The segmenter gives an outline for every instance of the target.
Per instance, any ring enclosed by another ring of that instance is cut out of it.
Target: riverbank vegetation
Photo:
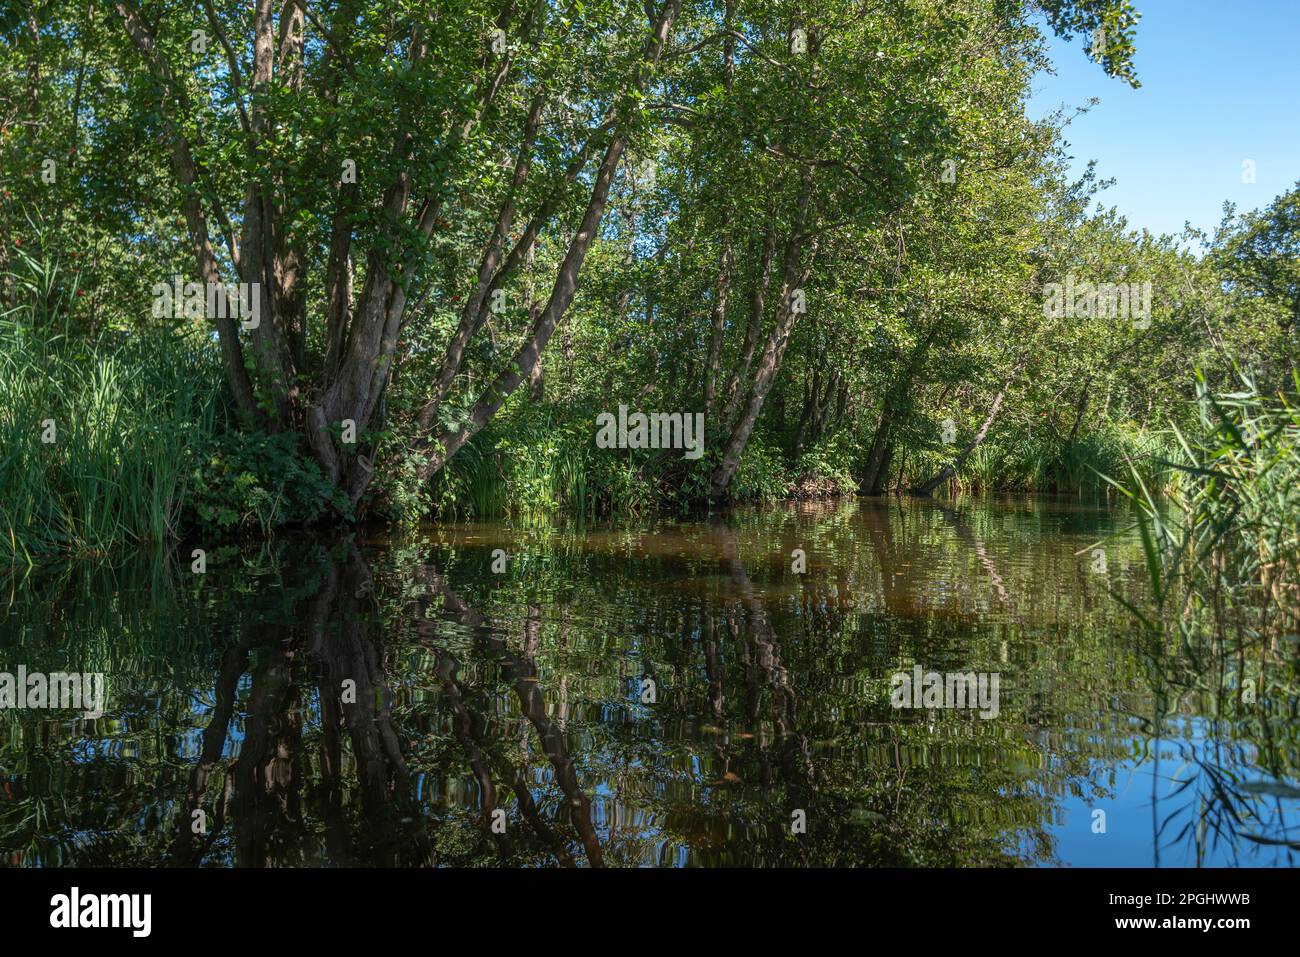
[[[17,562],[182,536],[265,535],[285,525],[540,513],[625,514],[792,497],[1006,491],[1112,495],[1104,475],[1200,500],[1207,465],[1196,458],[1172,473],[1164,463],[1222,437],[1205,397],[1238,393],[1244,375],[1269,418],[1294,414],[1300,307],[1300,188],[1251,213],[1228,209],[1214,234],[1152,237],[1102,205],[1105,182],[1067,175],[1068,111],[1034,121],[1025,106],[1050,33],[1069,37],[1117,83],[1132,83],[1136,15],[1126,0],[909,0],[905,3],[708,2],[529,4],[489,2],[174,5],[126,0],[24,8],[0,21],[0,519],[0,561]],[[619,410],[705,415],[704,453],[596,446],[596,416]],[[1213,492],[1252,496],[1261,513],[1292,505],[1272,484],[1283,472],[1253,466]],[[208,289],[243,284],[255,298],[240,311],[214,306]],[[1260,570],[1282,560],[1253,532]],[[176,282],[205,284],[175,302]]]
[[[1192,438],[1177,432],[1178,450],[1166,467],[1178,477],[1168,501],[1158,500],[1137,476],[1125,489],[1139,507],[1137,514],[1152,590],[1152,609],[1135,611],[1151,631],[1169,629],[1187,645],[1193,636],[1208,636],[1218,652],[1240,653],[1245,646],[1279,648],[1282,640],[1294,641],[1300,622],[1300,408],[1287,396],[1262,396],[1248,379],[1236,393],[1215,395],[1203,387],[1197,405],[1199,419]]]

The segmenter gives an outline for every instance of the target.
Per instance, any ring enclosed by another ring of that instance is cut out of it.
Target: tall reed
[[[1167,497],[1156,496],[1136,471],[1119,488],[1134,501],[1152,598],[1142,603],[1112,592],[1130,610],[1139,626],[1134,639],[1145,663],[1157,712],[1134,717],[1159,730],[1185,720],[1185,701],[1215,718],[1203,728],[1208,740],[1202,748],[1182,749],[1182,764],[1169,784],[1169,793],[1186,797],[1160,824],[1159,833],[1196,842],[1199,860],[1206,847],[1227,839],[1300,851],[1300,843],[1275,810],[1276,798],[1294,796],[1300,772],[1294,745],[1295,707],[1300,695],[1300,659],[1296,632],[1300,630],[1300,379],[1294,378],[1295,392],[1262,396],[1247,378],[1240,392],[1214,395],[1199,380],[1198,423],[1192,435],[1174,429],[1179,453],[1165,465],[1176,478]],[[1236,752],[1243,740],[1258,749],[1253,761],[1263,776],[1244,776],[1225,764],[1223,755]]]
[[[1199,381],[1197,434],[1190,436],[1173,429],[1180,454],[1166,465],[1177,476],[1170,495],[1171,509],[1164,508],[1139,475],[1123,490],[1138,504],[1138,521],[1157,603],[1186,621],[1201,610],[1216,633],[1275,637],[1280,629],[1300,627],[1300,401],[1300,372],[1296,372],[1294,394],[1261,395],[1247,378],[1241,391],[1215,396]]]
[[[219,404],[210,351],[204,343],[187,342],[166,330],[151,332],[147,341],[137,333],[85,339],[68,335],[62,324],[20,308],[0,319],[0,563],[31,563],[52,552],[101,552],[117,544],[163,540],[177,531],[194,449],[214,430]]]

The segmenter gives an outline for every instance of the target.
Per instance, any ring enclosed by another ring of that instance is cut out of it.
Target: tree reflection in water
[[[224,554],[203,579],[154,561],[75,567],[13,584],[0,630],[6,661],[36,670],[103,670],[111,681],[108,713],[94,722],[59,712],[10,711],[0,716],[0,847],[11,864],[232,866],[353,865],[993,865],[1082,861],[1088,846],[1104,847],[1114,863],[1195,862],[1288,863],[1287,802],[1294,800],[1295,725],[1276,709],[1226,717],[1219,661],[1197,659],[1195,696],[1173,687],[1190,673],[1177,655],[1157,661],[1106,589],[1141,590],[1136,543],[1111,545],[1111,578],[1099,581],[1075,553],[1118,521],[1107,513],[1063,506],[889,507],[865,503],[734,515],[710,522],[577,532],[487,525],[452,527],[402,543],[285,541],[260,554]],[[890,709],[889,676],[917,664],[928,670],[1001,673],[1003,702],[994,721],[963,711]],[[1148,838],[1090,835],[1092,807],[1106,807],[1112,824],[1141,816]],[[1275,689],[1287,664],[1284,646],[1260,659]],[[492,548],[511,554],[507,575],[491,572]],[[807,575],[791,571],[792,549],[808,552]],[[794,811],[805,812],[808,833],[791,833]],[[645,678],[657,689],[654,703],[641,702]]]

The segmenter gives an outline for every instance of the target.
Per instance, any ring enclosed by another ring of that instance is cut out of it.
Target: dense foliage
[[[285,523],[564,510],[597,513],[848,492],[1016,489],[1104,493],[1103,476],[1138,472],[1157,483],[1171,422],[1194,431],[1198,380],[1221,392],[1247,373],[1263,396],[1289,392],[1297,342],[1297,190],[1245,215],[1229,209],[1214,236],[1152,237],[1094,202],[1105,183],[1065,174],[1064,113],[1034,122],[1025,107],[1050,31],[1070,37],[1118,83],[1134,83],[1135,13],[1125,0],[875,0],[535,3],[465,0],[408,3],[36,2],[6,7],[0,63],[0,363],[0,494],[7,556],[166,537],[186,526],[268,530]],[[619,409],[705,415],[703,453],[597,446],[596,420]],[[244,312],[180,308],[169,292],[190,283],[250,285]],[[1062,295],[1085,288],[1123,290],[1123,299]]]

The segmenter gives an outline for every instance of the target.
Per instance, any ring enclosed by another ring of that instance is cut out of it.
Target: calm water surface
[[[190,573],[190,544],[173,555],[81,564],[0,582],[0,670],[103,672],[110,690],[102,718],[55,710],[0,710],[0,862],[9,865],[449,865],[614,866],[1293,865],[1296,855],[1295,712],[1269,697],[1269,669],[1295,647],[1260,651],[1261,702],[1246,715],[1187,676],[1189,664],[1145,638],[1116,597],[1145,602],[1141,549],[1124,513],[1069,501],[1020,498],[953,504],[860,500],[625,527],[489,523],[430,527],[400,538],[282,539],[264,549],[209,551],[206,575]],[[891,675],[921,670],[999,675],[998,712],[891,707]],[[806,572],[792,571],[796,548],[806,553]]]

